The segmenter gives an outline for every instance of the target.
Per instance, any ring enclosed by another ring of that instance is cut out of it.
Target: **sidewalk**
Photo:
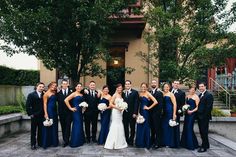
[[[211,134],[210,137],[211,148],[205,153],[198,153],[197,150],[193,151],[190,151],[186,149],[180,148],[182,149],[161,148],[157,150],[150,150],[132,147],[126,149],[118,150],[107,150],[100,146],[96,144],[85,144],[84,146],[77,148],[72,148],[68,147],[64,148],[60,146],[53,148],[49,148],[45,150],[41,148],[34,150],[30,150],[29,137],[30,137],[29,133],[19,133],[8,137],[0,139],[0,157],[11,157],[15,156],[20,157],[46,157],[44,156],[51,157],[116,157],[127,157],[131,156],[140,157],[153,157],[157,156],[168,157],[198,157],[196,156],[215,157],[221,156],[224,157],[232,157],[236,156],[236,150],[233,149],[236,148],[236,143],[232,141],[221,136],[215,134]]]

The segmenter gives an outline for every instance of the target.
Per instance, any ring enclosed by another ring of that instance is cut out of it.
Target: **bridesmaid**
[[[85,141],[85,139],[83,127],[83,123],[82,108],[80,107],[79,106],[80,103],[84,101],[83,94],[82,96],[81,92],[83,88],[81,83],[78,83],[76,87],[75,86],[76,91],[72,93],[65,99],[65,103],[69,109],[70,110],[73,112],[72,119],[72,130],[70,142],[70,146],[73,147],[78,147],[83,145]],[[72,101],[72,106],[70,105],[69,101]]]
[[[101,117],[101,128],[98,140],[98,144],[100,145],[105,144],[106,140],[109,130],[110,119],[111,111],[111,107],[109,106],[109,102],[111,98],[111,95],[107,93],[109,93],[109,89],[107,85],[106,85],[102,87],[104,88],[103,89],[101,93],[101,98],[99,102],[100,103],[105,103],[107,106],[106,110],[100,113]]]
[[[193,130],[194,126],[194,122],[196,117],[196,112],[198,108],[198,105],[200,100],[198,96],[195,92],[196,92],[196,87],[195,85],[191,85],[189,89],[189,93],[187,96],[186,102],[189,106],[190,104],[190,108],[185,115],[184,121],[184,125],[182,134],[181,139],[181,146],[190,150],[194,150],[194,149],[198,148],[198,142],[195,134]]]
[[[177,140],[178,142],[178,136],[175,131],[175,128],[170,126],[169,124],[169,120],[171,119],[176,120],[176,108],[177,110],[176,100],[174,94],[169,91],[170,89],[170,84],[166,83],[165,83],[163,87],[164,104],[163,108],[164,112],[162,123],[162,127],[163,137],[162,135],[163,139],[162,140],[163,146],[174,148],[178,148],[179,146]]]
[[[53,124],[50,126],[43,126],[42,133],[42,147],[45,149],[50,146],[57,147],[59,142],[58,137],[58,119],[56,101],[56,95],[57,86],[56,82],[52,82],[48,85],[48,89],[47,91],[44,95],[43,97],[44,109],[44,115],[45,119],[53,119]]]
[[[150,132],[149,115],[149,110],[153,108],[156,104],[157,106],[157,100],[147,91],[148,87],[149,86],[145,83],[142,83],[141,86],[141,91],[139,95],[140,97],[140,104],[139,111],[140,115],[142,115],[145,119],[144,123],[140,124],[137,124],[136,139],[135,143],[137,147],[141,148],[145,148],[149,149],[150,147],[151,142],[150,139]],[[154,102],[150,105],[150,101]]]

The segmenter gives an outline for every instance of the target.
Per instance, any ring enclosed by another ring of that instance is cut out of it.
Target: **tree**
[[[40,0],[36,1],[24,0],[0,0],[0,39],[7,43],[1,45],[1,48],[10,55],[21,52],[36,56],[37,58],[41,60],[48,69],[58,69],[61,73],[65,74],[71,78],[73,83],[77,82],[82,75],[100,76],[106,71],[100,67],[96,62],[97,59],[106,58],[108,54],[103,45],[107,45],[109,32],[110,34],[113,26],[119,22],[120,17],[126,17],[121,11],[135,1],[133,0],[79,0],[64,0],[58,1],[52,0],[48,1]],[[17,49],[11,48],[11,44],[15,45]]]
[[[149,9],[145,14],[147,22],[150,26],[149,30],[146,34],[146,40],[150,47],[150,51],[147,56],[147,53],[140,52],[139,55],[143,61],[148,62],[151,69],[150,72],[155,76],[160,78],[160,80],[166,81],[170,81],[174,79],[179,79],[183,81],[199,79],[204,70],[211,67],[224,64],[227,57],[236,57],[236,35],[233,33],[227,32],[227,28],[233,23],[236,22],[236,3],[234,3],[229,11],[225,10],[228,0],[181,0],[146,0],[146,5]],[[149,61],[154,59],[156,62]]]

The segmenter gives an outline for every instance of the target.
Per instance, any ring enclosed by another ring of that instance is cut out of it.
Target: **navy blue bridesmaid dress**
[[[150,105],[149,101],[150,103],[149,99],[143,96],[143,97],[140,98],[141,102],[140,100],[140,113],[145,119],[144,123],[140,124],[137,124],[137,128],[136,135],[135,145],[139,148],[145,148],[149,149],[150,147],[150,133],[149,116],[149,111],[144,109],[144,106],[148,106]]]
[[[170,97],[168,96],[164,96],[164,104],[163,108],[164,114],[162,120],[162,134],[163,132],[162,141],[162,145],[165,146],[173,148],[178,148],[179,146],[179,136],[176,131],[175,127],[171,127],[169,124],[169,120],[173,118],[173,104]]]
[[[101,144],[105,144],[106,140],[109,130],[110,121],[111,111],[112,110],[108,109],[100,113],[101,117],[101,129],[99,134],[98,143],[98,144],[103,145]],[[99,103],[105,103],[108,107],[109,105],[109,100],[105,99],[107,98],[102,98]]]
[[[59,142],[58,137],[58,119],[57,110],[56,101],[56,97],[55,95],[51,95],[48,99],[47,104],[47,110],[49,119],[53,119],[53,123],[52,126],[43,126],[42,133],[42,147],[45,149],[50,146],[57,147]]]
[[[194,127],[194,123],[196,116],[196,112],[195,112],[190,115],[189,114],[185,114],[184,122],[183,133],[182,131],[181,142],[181,146],[190,150],[194,150],[194,149],[198,148],[198,142],[195,134],[193,129]],[[194,99],[190,98],[189,99],[188,98],[186,102],[189,106],[190,104],[190,110],[192,110],[196,108],[196,103]]]
[[[84,101],[84,100],[83,96],[77,96],[72,99],[72,103],[73,107],[76,107],[77,111],[73,112],[72,119],[72,128],[70,144],[71,147],[78,147],[83,145],[85,141],[85,139],[83,127],[83,121],[82,108],[80,107],[79,106],[80,103]]]

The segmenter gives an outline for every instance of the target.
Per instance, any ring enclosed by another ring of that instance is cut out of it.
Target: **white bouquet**
[[[44,126],[51,126],[53,123],[53,119],[49,119],[47,118],[43,123]]]
[[[116,106],[122,110],[126,110],[128,108],[128,104],[127,103],[122,100],[124,99],[116,99],[115,102]]]
[[[105,103],[102,103],[98,104],[98,109],[101,111],[103,111],[107,109],[107,105]]]
[[[179,123],[172,119],[169,120],[169,125],[172,127],[174,127],[178,125],[179,125]]]
[[[145,122],[145,118],[141,115],[139,114],[136,119],[136,123],[139,124],[141,124]]]
[[[183,104],[182,110],[185,114],[187,110],[188,111],[190,107],[190,105],[186,104],[184,106]]]
[[[79,104],[79,107],[87,108],[88,106],[89,105],[85,102],[83,102]]]

